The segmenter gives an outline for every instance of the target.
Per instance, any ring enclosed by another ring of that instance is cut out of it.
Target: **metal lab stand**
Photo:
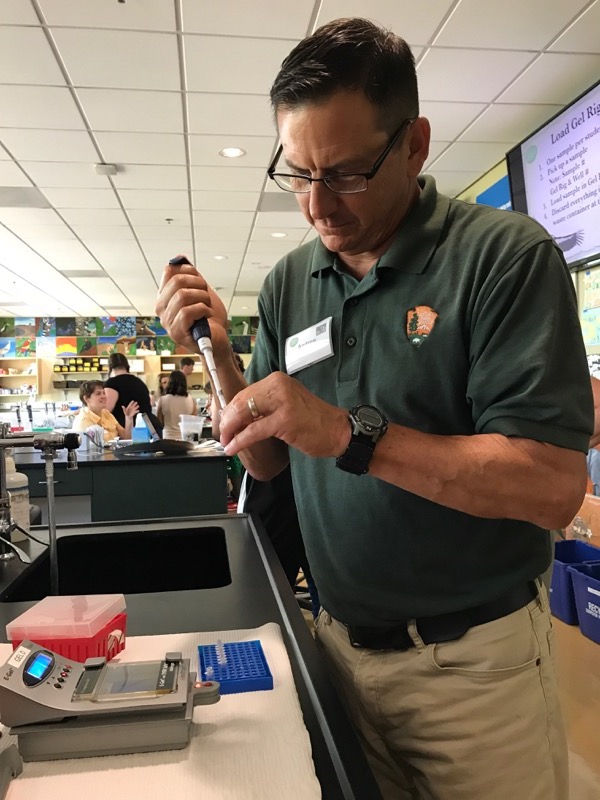
[[[25,563],[30,563],[30,557],[11,541],[11,533],[17,526],[11,516],[10,503],[10,496],[7,490],[6,471],[6,448],[31,447],[40,451],[45,464],[45,470],[47,490],[50,565],[50,580],[51,594],[58,595],[58,571],[55,508],[54,483],[54,460],[58,450],[67,448],[67,469],[72,470],[77,469],[76,451],[80,444],[80,436],[74,433],[49,433],[45,434],[11,433],[9,423],[0,423],[0,562],[12,559],[16,555]],[[28,533],[19,528],[26,536]]]

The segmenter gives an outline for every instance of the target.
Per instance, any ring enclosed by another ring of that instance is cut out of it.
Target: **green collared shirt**
[[[543,228],[524,215],[459,202],[438,194],[432,178],[421,178],[422,194],[403,221],[389,249],[360,282],[346,273],[336,257],[317,239],[287,255],[268,276],[259,299],[260,325],[248,377],[252,382],[285,367],[285,339],[331,316],[333,356],[295,372],[293,377],[326,402],[346,408],[365,403],[377,406],[391,422],[439,435],[501,434],[524,437],[586,452],[594,415],[590,385],[572,281],[558,247]],[[388,625],[400,619],[439,614],[484,603],[543,572],[549,562],[548,534],[528,523],[507,519],[482,519],[433,503],[371,476],[355,476],[336,469],[334,459],[311,459],[291,448],[290,459],[300,521],[311,566],[323,606],[341,621],[361,625]]]

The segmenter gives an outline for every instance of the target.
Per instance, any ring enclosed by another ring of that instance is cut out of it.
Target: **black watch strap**
[[[347,450],[340,456],[336,460],[336,466],[343,470],[354,474],[361,475],[366,473],[376,444],[372,439],[361,434],[353,434]]]
[[[360,405],[351,409],[349,413],[349,420],[352,430],[350,441],[347,450],[336,459],[336,467],[343,470],[354,474],[361,475],[367,472],[377,441],[387,432],[388,422],[384,415],[375,406]]]

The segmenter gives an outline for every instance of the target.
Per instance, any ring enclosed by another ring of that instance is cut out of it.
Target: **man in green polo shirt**
[[[221,418],[221,439],[228,453],[238,453],[251,474],[263,481],[279,473],[290,460],[302,532],[323,608],[317,622],[317,639],[343,693],[384,797],[440,800],[564,800],[568,793],[566,747],[551,658],[551,626],[547,597],[537,578],[549,564],[548,529],[566,526],[579,507],[586,487],[585,454],[592,429],[592,398],[572,282],[560,251],[545,230],[525,216],[461,203],[438,194],[433,179],[419,176],[428,154],[430,123],[419,115],[415,61],[405,41],[362,19],[330,22],[295,47],[283,64],[270,93],[282,144],[268,172],[280,188],[296,193],[300,208],[319,237],[289,254],[269,273],[259,298],[260,326],[246,385],[232,363],[223,304],[192,266],[165,270],[156,311],[175,340],[192,349],[191,324],[200,317],[209,318],[216,362],[228,404]]]

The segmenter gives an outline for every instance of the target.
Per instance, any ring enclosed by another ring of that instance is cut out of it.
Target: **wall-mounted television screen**
[[[570,267],[582,267],[600,257],[600,81],[585,92],[506,155],[513,208],[534,218],[546,228],[559,244]]]

